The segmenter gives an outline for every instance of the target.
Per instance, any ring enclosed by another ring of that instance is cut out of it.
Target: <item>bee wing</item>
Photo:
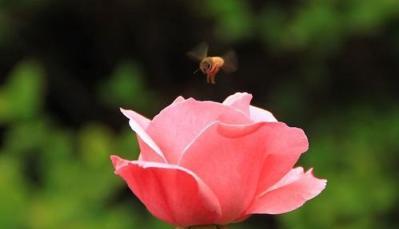
[[[238,62],[236,54],[232,49],[231,51],[229,51],[224,55],[222,57],[224,61],[222,68],[225,72],[230,73],[236,71],[238,66]]]
[[[196,60],[200,61],[206,57],[207,57],[208,49],[208,45],[204,42],[202,42],[190,51],[188,52],[187,53],[188,56],[193,59]]]

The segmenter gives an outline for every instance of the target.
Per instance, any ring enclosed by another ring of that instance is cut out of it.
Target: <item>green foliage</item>
[[[9,81],[0,91],[0,123],[16,121],[23,119],[29,119],[37,115],[42,105],[42,94],[44,85],[42,68],[36,63],[32,61],[27,61],[21,63],[14,68],[9,77]]]
[[[3,171],[0,175],[0,193],[1,191],[0,199],[1,203],[0,208],[0,223],[2,227],[9,228],[21,228],[25,219],[26,215],[24,214],[25,210],[26,204],[28,200],[29,193],[26,186],[21,168],[21,161],[8,155],[3,154],[0,158],[0,167],[1,171]]]
[[[295,13],[293,17],[285,11],[278,7],[265,7],[262,12],[259,18],[261,28],[260,29],[263,38],[266,43],[272,47],[276,45],[286,49],[295,48],[293,49],[301,48],[317,50],[318,49],[334,49],[341,44],[344,38],[359,33],[372,31],[382,26],[386,22],[399,12],[399,8],[395,0],[385,0],[381,1],[367,0],[329,1],[312,0],[310,1],[305,1],[303,5],[295,9]]]
[[[12,72],[8,81],[0,91],[5,104],[2,108],[1,122],[6,123],[8,127],[4,137],[4,145],[0,152],[0,168],[2,172],[0,176],[0,226],[7,228],[88,228],[96,227],[103,228],[132,228],[136,227],[153,228],[165,228],[165,225],[153,220],[143,220],[137,214],[142,214],[127,203],[112,204],[112,198],[126,186],[114,173],[109,156],[113,152],[131,159],[138,158],[137,143],[133,133],[127,128],[119,133],[115,133],[108,127],[99,123],[89,123],[77,131],[61,127],[43,112],[42,107],[44,88],[44,75],[38,66],[32,62],[22,62]]]
[[[144,75],[137,63],[131,61],[129,62],[124,62],[117,66],[111,77],[102,82],[101,83],[98,88],[100,100],[112,107],[119,106],[123,107],[128,105],[133,104],[136,109],[140,110],[144,110],[149,108],[155,101],[155,93],[145,86],[144,81]]]
[[[242,0],[227,0],[224,4],[220,4],[218,1],[206,0],[206,5],[207,11],[210,15],[216,21],[216,26],[214,31],[217,37],[222,40],[226,42],[236,41],[247,38],[253,33],[252,29],[254,29],[253,24],[253,18],[250,11],[250,8],[247,2]]]
[[[396,126],[399,122],[399,108],[393,108],[390,113],[384,115],[365,107],[356,107],[341,112],[348,114],[344,117],[328,116],[314,124],[310,130],[311,147],[308,153],[304,157],[304,163],[317,168],[317,172],[322,177],[328,177],[328,187],[319,197],[307,204],[301,209],[285,215],[280,218],[282,223],[288,228],[321,228],[328,225],[334,228],[377,228],[384,227],[391,228],[389,217],[384,215],[398,204],[397,190],[398,186],[397,182],[396,165],[392,162],[396,160],[395,152],[398,148],[399,144],[395,138],[399,135],[399,130]],[[345,127],[345,132],[338,128]]]

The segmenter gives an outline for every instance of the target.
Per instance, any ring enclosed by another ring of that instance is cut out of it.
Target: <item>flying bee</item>
[[[224,72],[229,73],[236,71],[237,67],[237,59],[234,51],[228,51],[225,55],[221,56],[208,56],[208,46],[206,43],[202,43],[191,51],[187,53],[189,57],[199,62],[199,67],[194,73],[200,70],[203,74],[207,76],[207,83],[215,84],[215,78],[218,72],[222,69]]]

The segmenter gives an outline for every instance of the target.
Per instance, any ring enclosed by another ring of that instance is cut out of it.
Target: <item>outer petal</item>
[[[242,125],[230,125],[218,123],[211,125],[200,135],[196,139],[187,149],[180,162],[181,166],[189,169],[203,179],[206,184],[214,191],[218,198],[222,209],[222,218],[217,222],[222,224],[238,220],[251,203],[255,197],[261,169],[264,161],[269,152],[268,150],[270,142],[275,141],[273,132],[276,127],[287,128],[285,124],[281,123],[270,123],[265,122],[256,124]]]
[[[232,108],[219,103],[207,101],[202,102],[191,99],[187,99],[187,100],[175,103],[161,111],[152,121],[148,127],[147,131],[161,149],[169,163],[176,163],[180,157],[184,149],[206,126],[215,121],[220,121],[228,123],[248,123],[251,121],[244,114]]]
[[[181,96],[178,96],[172,103],[172,105],[175,104],[185,101],[185,98]]]
[[[252,95],[247,93],[240,93],[240,92],[232,95],[228,97],[224,100],[223,104],[230,106],[242,112],[246,115],[251,118],[252,121],[257,122],[277,122],[277,120],[273,115],[272,113],[266,110],[253,106],[249,105],[252,99]]]
[[[249,111],[250,109],[250,114],[251,120],[255,121],[256,122],[264,121],[267,122],[277,122],[277,120],[273,115],[272,113],[266,110],[259,108],[255,106],[250,106]]]
[[[250,103],[252,99],[252,95],[247,93],[242,93],[238,92],[226,98],[223,103],[225,105],[230,106],[242,112],[249,117],[249,111]]]
[[[143,129],[147,129],[147,128],[150,123],[152,121],[143,116],[131,110],[127,110],[122,108],[120,108],[120,110],[129,120],[133,120],[134,121]]]
[[[212,224],[220,215],[220,207],[218,201],[215,196],[210,190],[196,175],[189,171],[178,166],[161,163],[138,161],[127,161],[113,155],[111,158],[115,168],[115,173],[123,178],[133,192],[144,204],[153,215],[171,224],[179,226],[186,226],[208,224]]]
[[[289,172],[298,160],[301,154],[307,151],[309,143],[306,136],[302,129],[297,128],[270,122],[270,125],[274,127],[272,131],[269,132],[267,150],[268,156],[264,162],[258,186],[258,193],[262,192],[269,188],[281,179],[285,175]]]
[[[304,173],[303,168],[299,168],[292,169],[292,170],[271,188],[260,195],[254,202],[252,206],[248,209],[247,214],[278,214],[288,212],[296,209],[303,205],[306,201],[311,199],[318,195],[326,186],[326,180],[315,178],[312,173],[311,168],[308,172]]]
[[[146,130],[151,122],[148,119],[139,114],[135,112],[130,110],[126,110],[121,108],[121,112],[129,119],[129,124],[133,131],[135,131],[138,136],[138,140],[140,147],[141,151],[140,155],[140,159],[150,161],[165,162],[166,160],[162,152],[158,146],[148,134]]]

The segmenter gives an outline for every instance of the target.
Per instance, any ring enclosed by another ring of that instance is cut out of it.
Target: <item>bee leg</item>
[[[215,81],[215,76],[211,76],[211,78],[210,79],[212,84],[213,84],[217,83]]]
[[[209,74],[208,76],[207,74],[207,83],[211,83],[210,79],[211,79]]]

